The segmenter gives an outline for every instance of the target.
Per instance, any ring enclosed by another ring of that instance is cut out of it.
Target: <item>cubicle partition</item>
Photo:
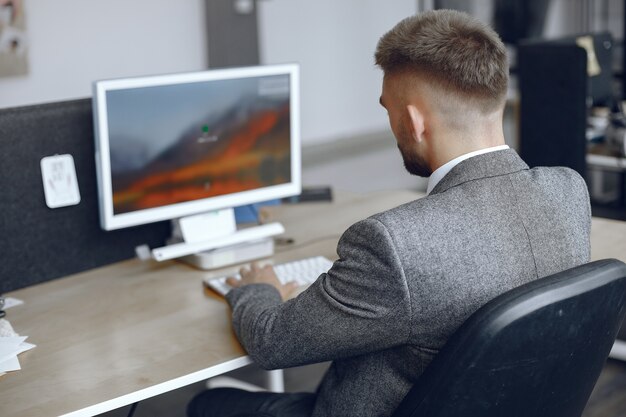
[[[584,178],[587,172],[586,155],[586,139],[585,134],[587,115],[587,56],[584,50],[575,44],[569,45],[547,42],[530,42],[520,44],[518,51],[518,60],[520,100],[520,155],[529,166],[566,166],[575,170]]]
[[[162,246],[169,233],[169,222],[161,222],[132,228],[107,232],[100,229],[94,153],[94,136],[91,98],[0,110],[0,236],[0,293],[9,291],[130,258],[135,256],[134,248],[139,245]],[[69,154],[74,158],[81,200],[80,204],[52,209],[46,206],[40,164],[42,157]]]

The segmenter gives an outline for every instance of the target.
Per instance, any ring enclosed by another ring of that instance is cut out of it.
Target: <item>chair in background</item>
[[[497,297],[478,310],[458,329],[403,400],[393,417],[448,417],[469,416],[492,417],[575,417],[581,415],[606,360],[626,312],[626,264],[614,259],[593,262],[523,285]]]

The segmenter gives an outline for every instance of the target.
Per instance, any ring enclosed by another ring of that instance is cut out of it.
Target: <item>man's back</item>
[[[478,308],[501,293],[533,280],[589,261],[590,205],[585,183],[579,175],[567,168],[537,168],[530,170],[513,150],[500,150],[469,158],[452,168],[435,187],[429,196],[373,216],[350,227],[341,238],[337,250],[339,257],[330,270],[296,298],[283,303],[277,291],[269,285],[249,285],[229,292],[227,298],[233,309],[233,327],[251,357],[265,369],[282,368],[331,360],[332,364],[321,383],[314,400],[313,416],[362,417],[391,415],[402,399],[452,333]]]
[[[385,348],[335,361],[320,387],[315,416],[370,416],[389,415],[448,338],[475,310],[496,296],[512,288],[541,277],[587,262],[589,258],[590,209],[585,183],[574,171],[564,168],[538,168],[530,170],[513,151],[501,151],[471,158],[455,167],[427,197],[374,216],[348,230],[350,247],[368,253],[367,244],[380,246],[375,252],[385,254],[385,261],[396,265],[377,267],[381,260],[373,260],[367,277],[342,277],[341,281],[353,280],[352,285],[388,298],[389,303],[378,302],[379,312],[369,312],[373,316],[386,315],[387,319],[378,323],[372,321],[369,332],[374,335],[379,331],[378,326],[393,323],[394,332],[403,335]],[[325,291],[335,293],[331,269]],[[355,331],[352,337],[362,337],[360,330],[339,326],[345,332]],[[396,278],[384,274],[395,270],[400,274]],[[353,260],[352,249],[344,249]]]

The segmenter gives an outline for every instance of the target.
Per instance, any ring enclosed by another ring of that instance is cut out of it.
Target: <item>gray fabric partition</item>
[[[169,222],[163,222],[109,232],[103,231],[99,224],[98,205],[94,153],[94,139],[91,98],[0,110],[0,186],[1,190],[0,205],[0,293],[6,292],[45,281],[134,257],[134,247],[146,243],[153,247],[162,245],[169,234]],[[47,208],[45,201],[40,166],[41,158],[56,154],[72,154],[75,163],[81,199],[78,205],[54,209]]]

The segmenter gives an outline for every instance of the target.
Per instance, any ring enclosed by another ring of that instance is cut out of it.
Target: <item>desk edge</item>
[[[92,416],[106,412],[174,390],[196,382],[211,378],[218,375],[243,367],[252,363],[252,359],[248,356],[242,356],[214,366],[149,387],[134,392],[74,411],[62,415],[59,417],[73,417]]]

